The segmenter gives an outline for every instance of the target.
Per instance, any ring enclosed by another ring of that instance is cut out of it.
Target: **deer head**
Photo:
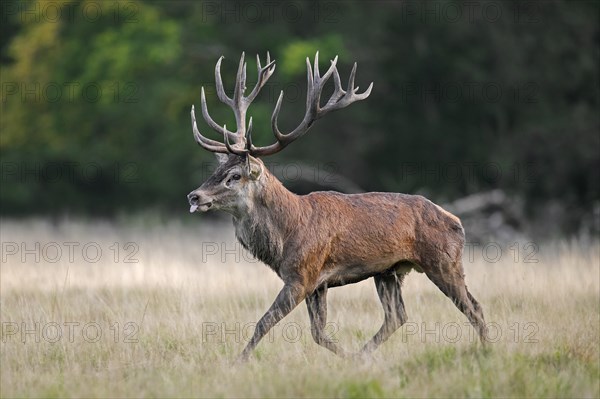
[[[188,195],[191,213],[198,211],[204,212],[210,209],[223,210],[236,215],[248,212],[257,193],[265,189],[266,184],[264,176],[268,173],[262,161],[257,157],[275,154],[306,133],[315,121],[331,111],[343,108],[354,102],[367,98],[372,90],[373,82],[362,94],[356,94],[359,88],[354,85],[357,64],[353,65],[346,91],[342,89],[339,73],[336,67],[337,55],[323,76],[319,72],[317,51],[313,69],[307,56],[307,92],[306,111],[303,119],[294,130],[286,134],[282,133],[278,127],[278,118],[283,98],[283,90],[279,96],[271,120],[272,129],[276,140],[273,144],[263,147],[256,147],[252,141],[252,118],[246,123],[246,115],[248,108],[275,70],[275,60],[271,61],[268,53],[265,67],[261,66],[260,58],[257,54],[258,77],[256,85],[248,96],[244,95],[246,87],[246,65],[243,52],[238,67],[233,99],[226,95],[221,76],[220,68],[223,57],[218,60],[215,69],[215,79],[218,98],[233,110],[238,130],[233,132],[215,122],[208,113],[204,89],[201,90],[201,104],[203,117],[209,126],[223,136],[223,143],[203,136],[199,131],[196,123],[194,105],[191,110],[192,125],[195,139],[200,146],[216,154],[219,165],[213,174],[198,188]],[[334,92],[324,106],[320,106],[320,99],[324,86],[332,75],[334,79]]]

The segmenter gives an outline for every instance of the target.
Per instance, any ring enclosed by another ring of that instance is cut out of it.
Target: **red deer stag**
[[[384,311],[384,320],[380,329],[364,347],[362,352],[369,352],[388,339],[407,319],[401,289],[404,277],[412,269],[422,272],[460,309],[478,332],[482,342],[486,341],[486,330],[482,308],[466,288],[461,257],[465,239],[460,219],[421,196],[378,192],[347,195],[335,192],[316,192],[301,196],[287,190],[257,157],[275,154],[306,133],[315,121],[330,112],[367,98],[371,92],[372,84],[361,95],[355,86],[356,62],[352,70],[346,90],[342,89],[335,58],[324,75],[319,73],[317,52],[312,69],[307,57],[307,99],[305,117],[294,130],[284,135],[278,127],[278,117],[282,104],[283,90],[278,99],[271,120],[275,143],[260,148],[252,143],[252,118],[246,123],[246,111],[275,70],[275,61],[267,54],[266,66],[262,66],[257,55],[258,77],[256,85],[248,96],[244,95],[246,84],[246,66],[242,52],[232,99],[225,94],[220,71],[222,56],[216,64],[215,75],[218,98],[233,110],[237,126],[235,133],[216,123],[209,115],[203,87],[201,94],[202,113],[208,125],[223,136],[223,143],[203,136],[197,128],[193,105],[191,114],[194,137],[199,145],[216,154],[219,164],[216,170],[200,187],[189,194],[190,212],[222,210],[232,214],[236,237],[254,256],[272,268],[283,281],[284,286],[269,309],[257,324],[253,335],[240,357],[246,360],[265,334],[300,303],[306,299],[314,341],[340,356],[346,353],[325,334],[327,312],[326,297],[328,288],[355,283],[373,276]],[[334,91],[325,105],[321,106],[320,98],[325,84],[333,75]]]

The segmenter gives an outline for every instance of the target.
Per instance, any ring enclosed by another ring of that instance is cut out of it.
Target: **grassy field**
[[[192,226],[172,222],[161,226],[139,223],[124,225],[101,222],[2,221],[0,229],[2,243],[0,376],[2,397],[352,397],[600,397],[600,248],[598,243],[558,242],[551,244],[519,242],[498,254],[495,244],[471,246],[464,257],[468,287],[483,306],[493,343],[484,351],[475,339],[473,330],[455,307],[424,275],[412,272],[405,281],[404,295],[409,321],[370,358],[340,359],[312,342],[305,304],[298,307],[260,343],[253,359],[245,365],[233,363],[253,331],[253,325],[267,309],[282,285],[275,274],[246,254],[234,240],[232,225],[213,225],[198,217]],[[357,349],[379,328],[383,315],[371,280],[329,291],[329,332],[346,349]]]

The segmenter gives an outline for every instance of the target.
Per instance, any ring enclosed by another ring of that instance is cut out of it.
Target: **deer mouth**
[[[208,203],[198,204],[192,204],[190,207],[190,213],[193,213],[197,211],[204,212],[208,211],[212,206],[212,202],[206,202]]]

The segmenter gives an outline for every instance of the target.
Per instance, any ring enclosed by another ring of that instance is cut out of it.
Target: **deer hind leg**
[[[457,262],[444,267],[433,267],[427,268],[425,272],[429,279],[449,298],[450,298],[457,307],[468,319],[479,335],[481,341],[484,345],[487,340],[487,330],[481,306],[469,292],[466,285],[461,262]]]
[[[369,353],[376,349],[380,344],[384,342],[401,326],[406,322],[407,318],[404,304],[401,293],[401,288],[404,277],[406,273],[393,273],[391,274],[385,274],[374,276],[377,292],[384,310],[384,321],[380,329],[362,349],[362,353]]]
[[[326,299],[327,291],[327,287],[324,286],[317,289],[311,294],[306,297],[306,302],[309,316],[311,323],[311,333],[314,340],[317,344],[322,346],[340,356],[345,356],[348,354],[336,344],[327,334],[325,330],[327,319],[327,304]]]
[[[472,295],[467,288],[467,295],[473,306],[476,312],[484,322],[485,325],[485,321],[483,311],[481,306],[479,303]]]

